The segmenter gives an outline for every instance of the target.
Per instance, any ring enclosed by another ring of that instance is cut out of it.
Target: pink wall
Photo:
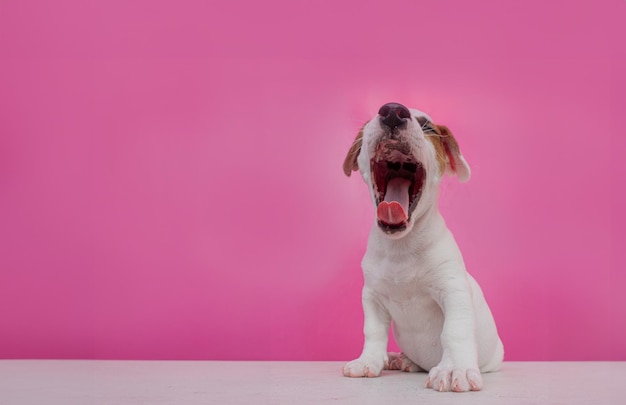
[[[41,1],[7,0],[0,2],[0,358],[259,359],[349,359],[359,354],[361,342],[360,260],[374,212],[360,177],[345,178],[340,165],[358,127],[386,101],[398,101],[424,110],[453,130],[474,172],[469,184],[446,180],[440,205],[464,252],[469,270],[481,283],[497,319],[509,360],[626,360],[626,236],[625,143],[626,65],[625,1],[502,2],[430,1],[266,1]]]

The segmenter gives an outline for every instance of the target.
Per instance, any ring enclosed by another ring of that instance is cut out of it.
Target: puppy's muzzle
[[[412,213],[415,209],[422,191],[425,176],[425,172],[421,163],[415,159],[411,145],[400,135],[401,129],[406,128],[411,116],[410,111],[403,105],[396,103],[388,103],[379,108],[378,117],[383,134],[377,144],[375,153],[370,162],[370,169],[372,174],[374,195],[376,200],[378,225],[385,233],[390,234],[404,231],[407,227]]]

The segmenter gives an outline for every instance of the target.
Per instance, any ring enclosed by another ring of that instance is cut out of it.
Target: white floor
[[[354,379],[343,377],[340,372],[343,362],[271,362],[79,361],[0,360],[0,405],[43,404],[47,405],[100,404],[316,404],[329,402],[351,404],[385,404],[396,403],[449,404],[626,404],[626,394],[620,391],[626,387],[626,362],[506,362],[499,373],[484,374],[484,391],[459,394],[437,392],[424,388],[426,373],[385,372],[380,378]]]

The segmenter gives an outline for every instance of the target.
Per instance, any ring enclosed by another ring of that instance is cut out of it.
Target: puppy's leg
[[[360,357],[348,363],[344,367],[343,372],[344,376],[351,377],[377,377],[388,364],[387,346],[390,321],[390,317],[387,311],[379,301],[373,292],[364,286],[362,297],[364,314],[364,345],[362,353]]]
[[[462,282],[440,295],[439,303],[444,314],[444,323],[441,338],[443,353],[440,363],[429,371],[429,375],[426,381],[426,387],[441,391],[453,391],[457,392],[476,391],[482,389],[482,378],[478,367],[477,354],[477,347],[475,333],[475,323],[470,290]]]
[[[403,353],[388,353],[389,361],[388,370],[398,370],[406,372],[416,372],[421,371],[421,368],[414,363]]]

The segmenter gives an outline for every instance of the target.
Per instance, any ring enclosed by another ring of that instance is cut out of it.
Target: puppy
[[[376,116],[364,125],[346,156],[343,167],[346,176],[358,170],[368,187],[376,210],[376,218],[362,263],[365,283],[362,293],[364,316],[364,346],[360,357],[346,364],[342,372],[349,377],[377,377],[385,369],[398,369],[406,371],[429,371],[425,387],[443,391],[465,392],[482,389],[481,372],[497,371],[503,359],[504,351],[492,314],[476,281],[466,271],[461,253],[437,206],[438,187],[444,173],[455,174],[462,183],[470,179],[470,168],[461,153],[458,144],[447,127],[435,124],[426,113],[395,103],[389,103],[382,106]],[[388,333],[390,324],[402,354],[387,353]]]

